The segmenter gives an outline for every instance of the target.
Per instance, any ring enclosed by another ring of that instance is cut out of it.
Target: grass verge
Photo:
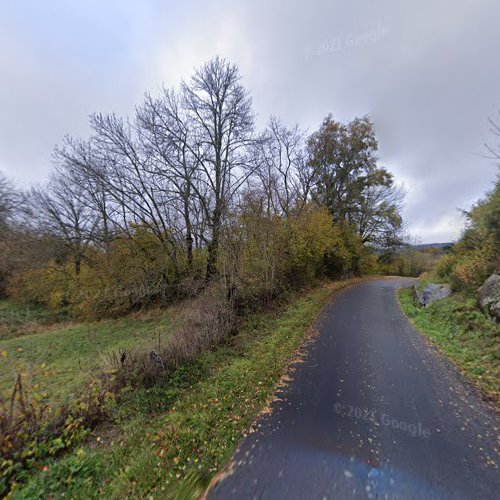
[[[496,408],[500,410],[500,325],[488,319],[478,308],[475,299],[456,294],[445,299],[437,301],[426,308],[417,305],[412,288],[406,288],[398,290],[398,300],[403,310],[419,330],[433,341],[459,368],[465,376],[477,386],[485,396],[495,404]]]
[[[47,325],[63,320],[65,318],[56,316],[46,309],[40,306],[35,306],[19,305],[7,300],[0,300],[0,341],[24,334],[37,332],[42,330],[47,329]]]
[[[256,313],[248,317],[237,335],[231,341],[212,351],[206,352],[193,362],[177,370],[166,384],[148,389],[130,389],[120,400],[113,412],[113,420],[104,427],[98,428],[84,445],[58,460],[48,460],[40,465],[38,471],[24,487],[12,491],[13,498],[57,498],[61,496],[85,498],[122,498],[126,496],[141,498],[197,498],[204,490],[213,476],[229,459],[242,435],[265,404],[305,337],[306,332],[324,304],[334,291],[346,286],[349,282],[326,283],[293,297],[277,312]]]
[[[39,333],[23,335],[5,340],[0,339],[0,393],[9,394],[16,377],[16,371],[28,375],[27,377],[40,393],[48,393],[51,404],[58,404],[71,397],[90,378],[92,371],[103,363],[103,357],[112,351],[133,346],[152,345],[158,341],[158,333],[164,341],[171,331],[171,315],[168,311],[154,311],[141,315],[132,315],[116,320],[104,320],[94,323],[70,325],[53,325],[47,330]]]

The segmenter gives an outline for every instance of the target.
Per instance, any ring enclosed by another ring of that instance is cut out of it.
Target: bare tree
[[[217,261],[222,227],[225,215],[239,189],[250,175],[248,148],[250,144],[254,121],[251,109],[251,100],[248,93],[241,84],[238,68],[223,59],[215,58],[197,70],[191,80],[182,84],[183,104],[190,116],[193,125],[193,141],[189,148],[195,156],[199,166],[195,174],[192,187],[199,199],[209,231],[207,246],[207,279],[213,278],[217,271]]]
[[[4,296],[6,282],[12,270],[12,247],[11,247],[13,232],[11,229],[10,224],[13,212],[17,206],[19,201],[19,195],[10,181],[0,171],[0,297]]]
[[[267,198],[267,212],[286,216],[290,216],[291,212],[299,212],[308,199],[312,183],[311,175],[312,171],[305,160],[305,151],[304,134],[297,125],[288,130],[278,118],[271,117],[267,128],[256,144],[256,152],[255,159],[257,175]]]
[[[68,136],[64,140],[62,147],[56,148],[53,157],[60,170],[64,171],[66,176],[71,183],[78,187],[82,203],[90,210],[94,212],[98,223],[93,235],[94,243],[100,246],[106,251],[117,229],[115,218],[118,212],[118,207],[108,190],[105,180],[106,176],[106,168],[99,159],[91,141],[76,140]]]
[[[1,171],[0,174],[0,231],[2,226],[6,226],[5,225],[12,214],[13,210],[18,206],[20,199],[19,193],[15,189],[13,185],[5,176]]]
[[[498,118],[489,118],[488,121],[490,126],[490,130],[492,134],[496,137],[499,143],[495,145],[493,145],[486,143],[485,146],[489,154],[489,158],[500,161],[500,124],[498,120],[500,119],[500,110],[498,113]]]
[[[151,165],[151,159],[145,152],[137,136],[137,129],[130,122],[125,122],[114,115],[108,115],[96,114],[91,117],[91,124],[95,134],[93,139],[98,156],[99,164],[106,167],[93,172],[104,184],[106,190],[112,196],[120,211],[121,227],[128,232],[137,224],[147,227],[161,243],[174,265],[176,274],[180,273],[178,254],[178,243],[173,232],[175,218],[172,214],[171,204],[174,199],[170,188],[164,178],[154,175]]]
[[[137,118],[142,146],[150,161],[149,166],[153,175],[163,177],[170,188],[175,199],[172,199],[172,208],[178,211],[183,223],[183,228],[178,229],[183,232],[186,245],[188,268],[192,270],[193,260],[193,248],[194,240],[193,233],[196,229],[193,225],[193,218],[192,213],[197,200],[194,194],[194,184],[199,163],[197,156],[193,152],[192,129],[190,117],[182,107],[181,99],[175,92],[165,89],[162,95],[156,99],[147,94],[143,106],[137,110]]]
[[[64,171],[56,169],[50,178],[46,186],[42,188],[33,188],[28,196],[33,220],[41,233],[50,234],[61,239],[66,247],[71,253],[73,258],[75,274],[79,276],[82,262],[85,257],[85,252],[92,241],[97,222],[95,215],[86,205],[83,201],[83,196],[81,188],[73,183]]]

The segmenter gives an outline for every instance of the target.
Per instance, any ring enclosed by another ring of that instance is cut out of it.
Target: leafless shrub
[[[114,399],[114,394],[110,392],[111,377],[104,373],[102,378],[92,380],[85,389],[71,404],[58,407],[48,406],[47,395],[39,392],[37,386],[32,384],[29,377],[17,372],[14,385],[8,397],[0,394],[0,448],[1,452],[0,469],[0,497],[8,493],[19,474],[25,473],[35,467],[38,462],[49,457],[55,457],[65,450],[70,449],[83,440],[94,425],[108,416],[109,402]]]
[[[192,299],[199,296],[205,287],[206,283],[205,279],[199,276],[194,276],[188,275],[179,281],[176,288],[177,295],[179,299]]]
[[[148,349],[132,350],[128,352],[115,353],[107,358],[109,370],[115,374],[114,381],[115,389],[131,384],[136,384],[149,386],[167,378],[175,370],[185,364],[195,360],[200,354],[216,347],[232,334],[236,326],[236,317],[233,302],[227,298],[227,294],[222,287],[214,284],[209,286],[179,314],[174,332],[162,346],[160,340],[157,345]]]
[[[15,429],[18,435],[32,434],[38,432],[47,407],[34,393],[30,388],[26,388],[21,374],[17,374],[15,383],[12,390],[9,398],[2,398],[0,406],[0,443],[2,443],[2,449],[7,450],[12,447],[12,434]]]

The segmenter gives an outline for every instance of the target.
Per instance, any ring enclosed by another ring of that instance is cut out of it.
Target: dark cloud
[[[479,155],[482,143],[489,137],[486,119],[500,108],[500,69],[494,61],[500,38],[497,26],[500,15],[500,3],[495,0],[425,0],[415,3],[384,0],[324,1],[308,2],[296,1],[188,2],[130,1],[28,2],[21,0],[4,7],[0,22],[0,105],[0,166],[21,184],[42,180],[48,171],[51,149],[65,133],[87,134],[87,114],[97,110],[129,113],[147,88],[154,91],[163,81],[174,86],[196,66],[217,53],[239,63],[247,85],[252,90],[261,125],[271,113],[314,130],[329,111],[342,121],[367,113],[374,119],[379,136],[381,162],[391,169],[408,192],[405,213],[411,231],[424,241],[453,239],[458,234],[461,222],[457,207],[467,207],[489,187],[496,169]]]

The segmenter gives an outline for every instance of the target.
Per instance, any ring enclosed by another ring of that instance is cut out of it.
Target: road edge
[[[279,399],[277,395],[278,391],[283,391],[293,379],[293,374],[296,365],[302,363],[308,353],[308,350],[318,337],[320,324],[324,320],[327,308],[333,303],[340,294],[353,287],[365,282],[383,278],[378,276],[367,276],[363,277],[355,277],[344,280],[331,282],[332,288],[332,293],[325,298],[317,316],[310,325],[306,328],[303,339],[300,345],[291,356],[287,366],[283,374],[278,380],[266,401],[264,405],[244,432],[238,444],[231,457],[214,476],[203,493],[198,500],[207,500],[212,490],[222,481],[233,473],[235,464],[234,459],[247,436],[255,431],[261,419],[267,417],[271,414],[271,406],[273,402]]]
[[[433,339],[425,330],[421,329],[407,313],[402,305],[399,293],[400,291],[410,287],[403,287],[395,291],[395,298],[402,313],[412,326],[419,334],[427,346],[437,353],[446,365],[448,369],[452,370],[464,385],[477,395],[478,399],[491,411],[498,417],[500,417],[500,401],[496,402],[494,398],[487,392],[480,387],[454,359],[450,357],[440,344]]]

